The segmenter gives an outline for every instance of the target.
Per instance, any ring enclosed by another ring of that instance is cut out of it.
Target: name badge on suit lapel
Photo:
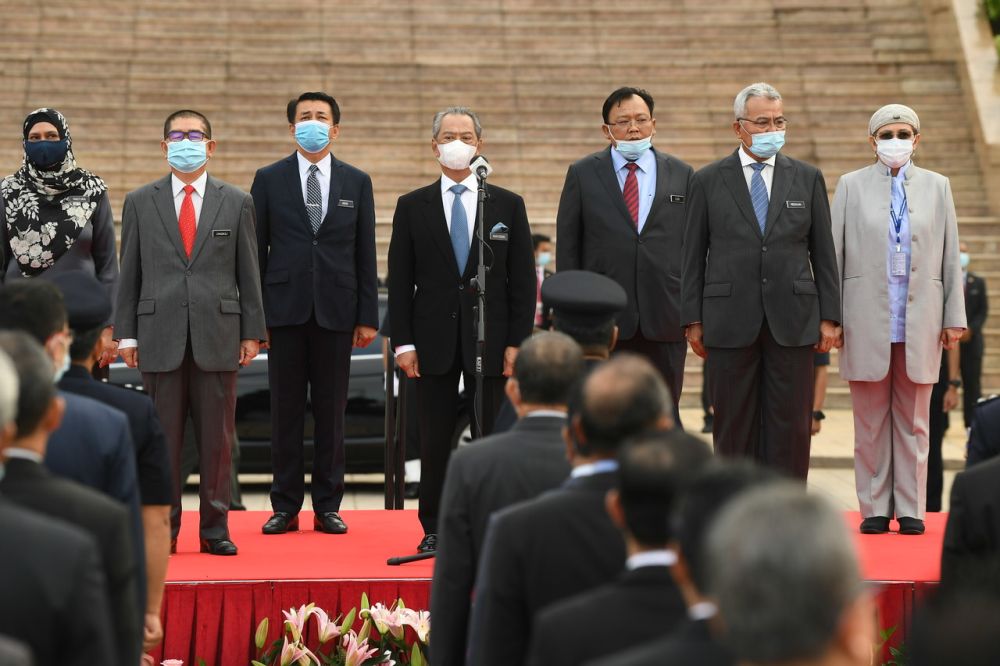
[[[217,229],[212,231],[212,235],[215,237],[229,237],[231,234],[231,230],[227,229]]]
[[[337,206],[339,207],[350,208],[354,209],[355,205],[353,200],[339,199]]]
[[[685,203],[686,197],[685,195],[671,194],[669,196],[669,203],[681,204]]]
[[[785,205],[787,209],[804,209],[806,206],[804,201],[786,201]]]
[[[509,228],[501,222],[499,222],[490,229],[489,240],[504,241],[509,241]]]

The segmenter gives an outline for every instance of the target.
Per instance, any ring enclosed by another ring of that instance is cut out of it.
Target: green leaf
[[[424,658],[418,644],[414,643],[411,654],[410,659],[410,666],[424,666],[425,662]]]
[[[254,666],[266,666],[266,664],[256,660],[252,660],[251,665]]]

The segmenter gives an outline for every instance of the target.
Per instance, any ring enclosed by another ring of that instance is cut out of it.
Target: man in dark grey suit
[[[184,110],[170,114],[165,123],[162,147],[172,174],[126,195],[122,225],[121,275],[117,301],[115,335],[119,338],[122,357],[130,367],[140,367],[146,388],[156,406],[169,446],[174,479],[171,525],[174,541],[180,528],[180,459],[186,418],[192,416],[201,460],[201,551],[217,555],[236,555],[237,549],[229,537],[227,517],[230,501],[231,444],[235,427],[236,374],[239,367],[251,363],[265,334],[252,200],[249,194],[207,175],[206,166],[215,148],[208,119],[196,111]]]
[[[650,142],[656,131],[652,96],[643,89],[624,87],[614,91],[603,103],[602,131],[610,146],[569,166],[557,213],[557,270],[585,269],[614,278],[626,291],[629,303],[617,318],[620,335],[616,350],[636,352],[648,357],[662,374],[671,391],[676,419],[676,408],[682,389],[686,349],[680,317],[680,275],[689,183],[693,173],[691,166],[650,146]]]
[[[822,173],[811,165],[780,155],[786,124],[780,93],[768,84],[758,83],[747,87],[735,97],[733,129],[741,145],[733,154],[700,170],[692,180],[684,247],[682,318],[693,350],[707,361],[707,374],[714,411],[714,445],[722,455],[749,457],[803,480],[808,474],[813,390],[813,351],[826,352],[839,341],[840,299],[828,196]]]
[[[431,597],[431,611],[435,619],[434,664],[463,664],[469,608],[478,560],[490,515],[495,511],[517,502],[531,498],[562,483],[570,473],[562,432],[565,425],[566,401],[570,390],[583,374],[585,366],[581,349],[571,338],[561,333],[542,332],[524,341],[514,365],[514,374],[506,385],[506,391],[520,417],[510,431],[490,436],[452,453],[447,469],[439,518],[438,544]]]
[[[490,520],[475,583],[475,596],[469,628],[468,663],[478,666],[520,664],[526,657],[534,614],[548,604],[611,581],[624,568],[626,557],[624,540],[605,510],[605,494],[614,484],[618,446],[625,440],[649,429],[667,429],[670,424],[670,399],[668,390],[658,371],[645,359],[630,353],[613,358],[594,369],[572,394],[568,406],[567,447],[573,469],[569,478],[557,489],[494,513]]]

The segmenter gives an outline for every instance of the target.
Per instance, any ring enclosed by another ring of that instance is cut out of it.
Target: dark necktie
[[[196,219],[192,196],[195,188],[191,185],[185,185],[183,189],[186,194],[182,202],[179,218],[179,225],[180,233],[183,245],[188,258],[190,258],[192,253],[196,232]]]
[[[761,173],[767,164],[760,162],[756,162],[750,165],[754,172],[751,179],[751,186],[750,191],[752,203],[761,233],[763,236],[765,229],[768,211],[769,199],[766,187]]]
[[[467,214],[461,200],[461,196],[468,188],[461,184],[457,184],[448,189],[454,194],[452,209],[450,236],[460,276],[464,273],[470,249],[470,243]]]
[[[626,177],[623,189],[624,199],[632,220],[633,226],[638,230],[639,212],[639,192],[636,171],[638,165],[633,162],[628,162],[625,166],[629,172]]]
[[[309,173],[306,183],[306,191],[307,193],[306,206],[312,230],[314,235],[318,234],[322,221],[322,208],[321,189],[317,178],[318,166],[314,164],[309,166]]]

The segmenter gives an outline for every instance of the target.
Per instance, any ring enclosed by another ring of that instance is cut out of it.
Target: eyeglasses
[[[788,123],[787,119],[782,116],[778,117],[773,119],[763,119],[752,120],[748,118],[737,118],[738,121],[749,123],[761,131],[767,131],[772,125],[778,131],[786,129]]]
[[[902,129],[894,133],[888,130],[882,131],[877,134],[877,139],[882,140],[889,140],[895,138],[902,140],[909,140],[914,138],[915,134],[909,130]]]
[[[201,142],[209,139],[208,135],[204,132],[199,130],[184,131],[178,130],[171,130],[166,135],[166,141],[171,142],[176,142],[184,140],[186,138],[193,142]]]
[[[627,131],[633,124],[640,130],[644,129],[650,126],[652,122],[651,118],[640,117],[642,118],[628,119],[623,119],[609,124],[609,127],[613,127],[621,131]]]

